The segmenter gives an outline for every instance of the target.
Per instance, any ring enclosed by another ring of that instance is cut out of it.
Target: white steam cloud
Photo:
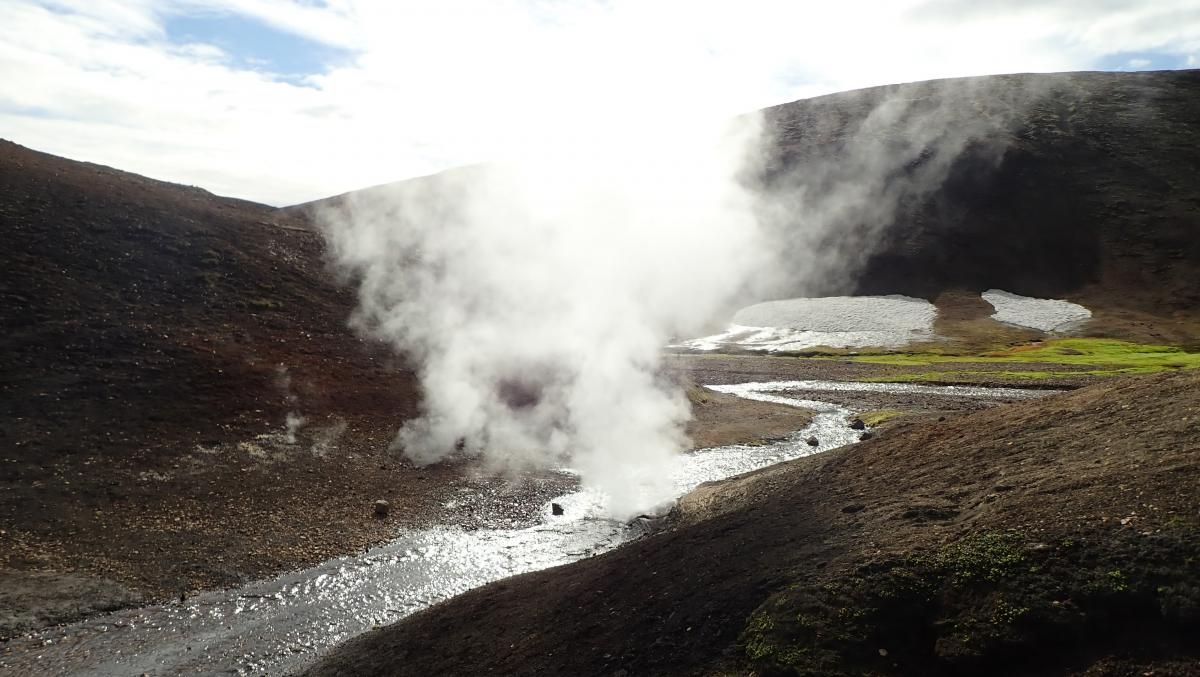
[[[565,464],[579,471],[586,485],[608,494],[613,514],[626,515],[655,506],[671,493],[670,473],[676,454],[688,445],[682,431],[690,410],[678,387],[661,372],[661,349],[673,336],[694,331],[767,269],[770,249],[755,218],[754,194],[740,180],[754,175],[759,127],[756,115],[719,128],[677,130],[637,144],[574,146],[571,152],[544,151],[519,162],[474,167],[357,193],[323,215],[337,261],[360,277],[359,328],[390,341],[416,364],[424,391],[423,416],[404,425],[395,442],[414,462],[430,464],[457,453],[480,457],[497,472]]]
[[[615,138],[581,120],[575,135],[556,134],[554,149],[531,149],[520,161],[472,167],[355,193],[333,201],[321,214],[337,263],[361,283],[356,327],[390,342],[411,360],[424,388],[423,415],[401,427],[394,444],[416,463],[431,463],[459,454],[482,458],[496,472],[567,465],[580,471],[584,484],[608,494],[613,514],[627,515],[651,508],[670,495],[672,461],[688,445],[682,431],[689,412],[686,398],[662,372],[661,349],[672,337],[697,334],[735,303],[817,287],[858,267],[897,212],[940,185],[963,150],[1005,126],[986,122],[990,108],[973,108],[981,94],[971,85],[887,91],[849,99],[850,105],[771,112],[769,132],[760,114],[709,127],[686,125],[686,110]]]

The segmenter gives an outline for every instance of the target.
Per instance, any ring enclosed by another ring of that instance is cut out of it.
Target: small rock
[[[385,518],[389,515],[390,506],[389,502],[381,499],[374,502],[373,508],[375,517],[381,519]]]
[[[852,420],[850,424],[850,428],[854,430],[865,430],[866,426],[862,419],[857,417]]]
[[[556,516],[560,516],[564,514],[564,508],[560,504],[556,503],[552,503],[551,506],[552,514]]]
[[[859,436],[859,441],[865,441],[873,438],[874,434],[868,431],[863,431]]]
[[[881,648],[879,649],[878,650],[878,654],[882,657],[884,657],[888,656],[888,652],[886,649]]]
[[[807,438],[806,443],[810,446],[816,447],[820,444],[819,440],[814,436]]]

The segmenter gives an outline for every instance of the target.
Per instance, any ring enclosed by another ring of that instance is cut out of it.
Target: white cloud
[[[990,3],[955,0],[876,2],[784,2],[702,3],[679,0],[579,2],[430,0],[402,2],[339,0],[322,4],[276,0],[68,1],[7,0],[0,8],[0,136],[44,150],[281,205],[499,155],[524,152],[548,141],[559,146],[602,142],[611,135],[655,134],[660,127],[717,119],[761,106],[848,88],[957,75],[1092,68],[1107,53],[1159,51],[1193,59],[1200,50],[1200,5],[1193,0],[1016,2]],[[297,84],[238,67],[212,46],[170,44],[162,27],[165,16],[197,10],[239,14],[324,44],[354,51],[355,58]]]

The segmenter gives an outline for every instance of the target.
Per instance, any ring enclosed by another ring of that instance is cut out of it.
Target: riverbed
[[[14,640],[0,649],[0,671],[7,674],[132,675],[223,674],[264,675],[287,674],[305,666],[333,646],[381,624],[387,624],[443,600],[492,581],[597,555],[646,534],[645,520],[619,521],[605,517],[603,497],[582,490],[558,497],[542,507],[542,523],[522,529],[468,529],[452,526],[402,531],[394,541],[357,556],[334,559],[315,567],[234,589],[204,593],[181,602],[124,610]],[[804,381],[721,385],[712,389],[748,398],[800,406],[817,412],[810,425],[783,440],[768,445],[719,447],[682,455],[673,478],[677,497],[704,482],[726,478],[773,464],[856,442],[861,432],[848,427],[854,411],[838,404],[795,396],[816,397],[822,392],[924,388],[946,397],[1008,400],[1045,394],[1022,390]],[[555,515],[552,504],[560,506],[562,514]]]

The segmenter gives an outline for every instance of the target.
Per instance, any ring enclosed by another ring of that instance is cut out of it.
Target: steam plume
[[[388,340],[414,360],[424,388],[424,416],[405,424],[394,441],[413,461],[430,464],[457,452],[480,457],[498,472],[566,464],[579,470],[585,483],[609,495],[616,515],[647,509],[670,494],[669,475],[675,455],[688,444],[681,431],[689,412],[685,397],[660,372],[660,351],[672,336],[693,331],[765,268],[769,250],[755,219],[753,193],[738,179],[753,168],[758,136],[758,117],[749,116],[728,127],[666,135],[639,145],[543,153],[519,163],[479,166],[354,194],[325,217],[337,260],[360,277],[360,306],[354,321],[361,329]]]
[[[674,336],[693,334],[734,303],[790,290],[809,291],[853,273],[898,211],[939,187],[964,149],[985,140],[1002,151],[1002,126],[967,115],[976,92],[938,86],[919,90],[891,89],[851,97],[853,114],[830,110],[830,116],[796,120],[775,113],[768,135],[758,114],[710,128],[655,126],[638,134],[573,140],[549,149],[532,149],[518,162],[477,166],[351,194],[323,213],[337,262],[360,282],[360,305],[353,320],[358,329],[390,341],[416,365],[424,390],[423,416],[402,426],[393,443],[417,463],[433,463],[457,453],[480,457],[496,472],[567,464],[579,470],[585,483],[610,495],[612,512],[621,516],[653,506],[670,493],[669,475],[675,456],[687,443],[681,431],[689,409],[679,390],[660,375],[660,348]]]

